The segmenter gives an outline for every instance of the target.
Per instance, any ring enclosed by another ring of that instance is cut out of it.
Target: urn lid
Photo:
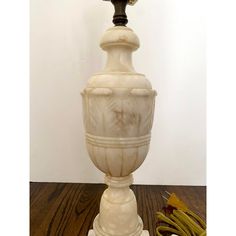
[[[118,27],[113,27],[107,30],[104,34],[100,42],[100,44],[101,48],[105,50],[113,46],[124,46],[129,48],[133,51],[139,48],[139,40],[137,36],[133,31],[133,30],[127,27],[121,26],[116,26]]]

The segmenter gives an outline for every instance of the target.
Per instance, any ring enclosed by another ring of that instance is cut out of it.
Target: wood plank
[[[104,184],[86,184],[64,183],[30,183],[30,236],[86,236],[88,232],[92,227],[93,221],[99,210],[99,204],[101,196],[106,187]],[[161,210],[165,204],[165,200],[161,196],[165,191],[174,192],[189,206],[189,208],[198,213],[202,218],[206,219],[206,187],[178,186],[159,186],[133,185],[132,188],[136,196],[138,204],[138,212],[144,223],[144,229],[148,229],[150,233],[150,236],[155,236],[156,220],[155,213]]]

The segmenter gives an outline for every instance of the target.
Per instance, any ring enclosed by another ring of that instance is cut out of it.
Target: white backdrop
[[[85,145],[80,91],[84,88],[88,77],[98,71],[104,66],[106,55],[99,47],[99,41],[104,31],[112,26],[111,21],[113,13],[113,8],[111,3],[100,0],[31,0],[31,104],[31,150],[30,163],[31,181],[82,182],[103,182],[103,174],[95,168],[88,156]],[[205,117],[206,109],[205,104],[206,94],[205,89],[206,83],[204,6],[203,1],[185,0],[139,0],[134,7],[127,6],[127,12],[129,20],[128,26],[132,28],[140,38],[141,48],[133,54],[134,66],[138,72],[144,73],[158,92],[150,151],[144,163],[134,174],[136,184],[165,184],[188,185],[206,185],[206,160]]]

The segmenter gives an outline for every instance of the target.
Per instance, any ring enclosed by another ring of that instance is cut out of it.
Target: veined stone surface
[[[88,234],[88,236],[96,236],[94,230],[90,230]],[[144,230],[141,235],[142,236],[149,236],[149,232],[146,230]]]
[[[144,75],[136,72],[132,64],[132,52],[136,50],[139,46],[139,40],[135,33],[128,27],[120,26],[109,28],[104,34],[100,43],[101,48],[107,52],[107,62],[105,67],[101,72],[94,75],[90,78],[85,89],[82,93],[86,142],[89,155],[96,167],[106,174],[106,182],[109,186],[102,196],[100,207],[100,213],[96,218],[94,222],[94,231],[96,236],[139,236],[143,235],[143,224],[141,219],[137,214],[137,205],[135,196],[128,186],[132,183],[132,172],[136,170],[143,162],[148,152],[151,134],[154,112],[156,91],[152,89],[150,82],[146,79]]]

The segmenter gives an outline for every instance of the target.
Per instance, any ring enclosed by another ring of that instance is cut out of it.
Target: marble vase
[[[142,220],[137,213],[137,204],[135,196],[133,192],[129,187],[133,182],[132,173],[142,164],[145,159],[149,149],[154,112],[156,91],[152,89],[150,82],[146,79],[144,75],[136,72],[132,64],[132,52],[139,48],[139,39],[132,29],[124,26],[116,26],[107,30],[103,36],[100,43],[101,48],[107,52],[107,62],[105,67],[101,72],[96,74],[91,77],[82,93],[83,101],[83,110],[87,150],[92,161],[97,168],[105,174],[105,182],[108,186],[102,196],[100,206],[100,211],[94,221],[93,230],[88,235],[105,236],[132,236],[149,235],[147,231],[143,231],[143,224]]]

